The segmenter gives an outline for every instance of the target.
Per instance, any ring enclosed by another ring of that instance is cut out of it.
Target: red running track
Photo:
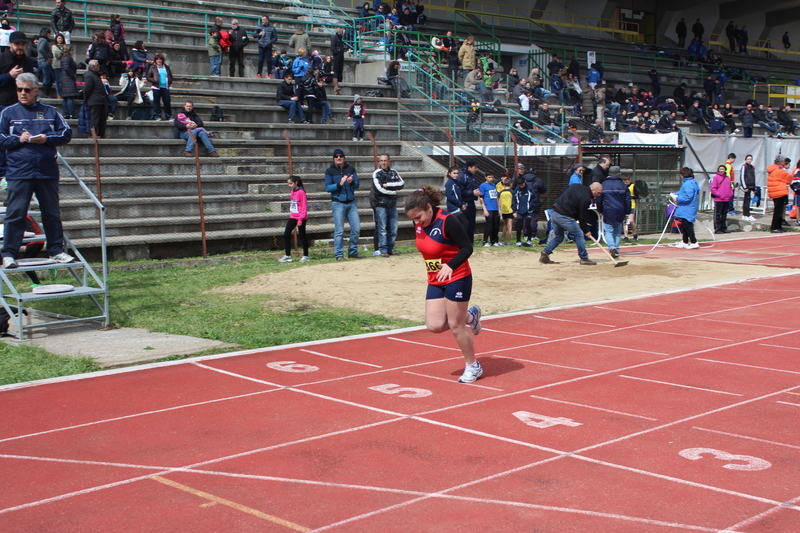
[[[800,393],[799,296],[800,273],[713,287],[595,305],[587,305],[486,319],[476,345],[486,374],[474,385],[457,384],[464,361],[451,336],[414,330],[190,360],[0,388],[0,532],[126,531],[536,532],[800,532]]]

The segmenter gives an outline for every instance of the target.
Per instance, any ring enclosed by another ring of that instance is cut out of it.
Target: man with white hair
[[[99,62],[93,59],[88,62],[88,68],[84,74],[84,105],[88,105],[91,110],[91,127],[94,128],[96,136],[102,138],[106,137],[107,112],[108,96],[103,83],[99,76]]]
[[[244,52],[245,48],[249,42],[249,38],[246,31],[240,27],[237,19],[231,20],[231,29],[229,33],[231,44],[229,55],[229,73],[230,77],[234,77],[236,64],[238,63],[239,76],[244,78]]]
[[[7,207],[5,216],[3,245],[0,251],[4,269],[18,268],[16,257],[22,242],[31,195],[36,194],[46,236],[49,255],[56,263],[69,263],[75,259],[63,251],[63,230],[60,217],[58,187],[59,175],[56,147],[69,143],[72,137],[72,130],[55,107],[40,103],[38,81],[33,73],[22,73],[15,79],[18,103],[4,109],[0,114],[0,148],[7,152]]]

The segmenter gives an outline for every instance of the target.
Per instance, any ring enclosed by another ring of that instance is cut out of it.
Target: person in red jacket
[[[421,253],[427,270],[428,286],[425,311],[427,329],[433,333],[452,332],[464,356],[466,364],[464,371],[458,382],[469,383],[476,381],[483,373],[482,365],[476,360],[473,339],[465,328],[470,327],[474,336],[481,332],[481,310],[477,305],[469,306],[472,287],[472,273],[468,260],[474,249],[465,229],[455,217],[439,207],[443,200],[441,191],[428,184],[408,195],[405,206],[406,213],[414,222],[417,248]]]
[[[778,155],[773,164],[767,168],[768,176],[768,194],[774,203],[774,208],[771,229],[771,233],[782,233],[786,231],[782,226],[788,224],[784,219],[788,198],[788,187],[792,180],[792,176],[786,169],[792,160]]]

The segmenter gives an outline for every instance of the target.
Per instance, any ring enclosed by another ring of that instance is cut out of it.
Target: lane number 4
[[[518,411],[513,413],[514,416],[527,425],[533,427],[543,429],[558,425],[564,425],[570,427],[576,427],[582,424],[563,417],[550,417],[529,412],[523,411]]]

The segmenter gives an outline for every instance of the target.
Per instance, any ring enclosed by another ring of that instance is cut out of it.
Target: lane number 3
[[[756,471],[768,469],[772,466],[771,463],[763,459],[746,455],[736,455],[724,451],[708,448],[690,448],[679,451],[679,455],[690,460],[698,460],[702,459],[704,454],[710,454],[712,458],[724,461],[736,461],[736,463],[729,463],[721,466],[723,468],[741,471]],[[742,462],[746,464],[739,464]]]

